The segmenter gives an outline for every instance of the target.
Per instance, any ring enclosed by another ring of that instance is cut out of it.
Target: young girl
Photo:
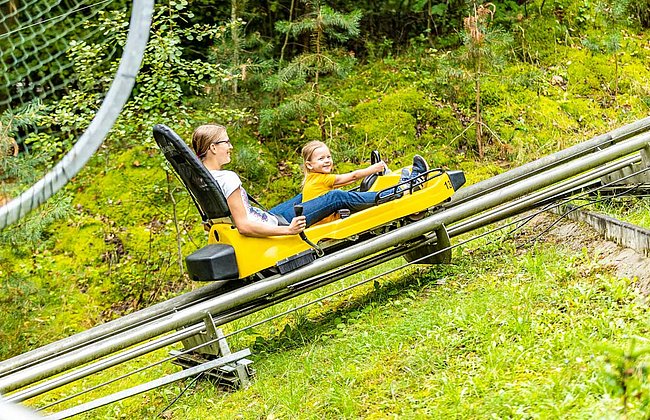
[[[352,183],[372,174],[380,172],[387,168],[386,164],[382,161],[369,166],[363,169],[359,169],[345,174],[333,174],[333,162],[329,148],[321,141],[311,141],[302,148],[302,155],[305,174],[302,192],[303,201],[314,199],[335,189]],[[413,162],[413,169],[411,174],[403,173],[401,181],[412,179],[427,171],[429,166],[421,156],[415,155]],[[375,205],[377,193],[372,192],[357,193],[366,203],[366,208]],[[325,219],[320,223],[324,223],[339,219],[339,215],[335,213]]]
[[[372,174],[381,172],[388,167],[383,161],[373,164],[366,168],[357,170],[343,174],[333,174],[333,162],[329,148],[322,141],[311,141],[302,148],[302,157],[304,162],[305,178],[303,182],[303,200],[307,201],[324,194],[332,190],[352,183]]]

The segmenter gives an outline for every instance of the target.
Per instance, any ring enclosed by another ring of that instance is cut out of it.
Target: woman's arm
[[[294,217],[289,226],[274,226],[250,220],[248,217],[247,211],[242,199],[239,187],[228,196],[227,201],[234,223],[240,234],[245,236],[260,237],[287,235],[295,235],[305,230],[306,222],[305,216]]]
[[[383,171],[386,167],[385,163],[382,160],[366,168],[353,171],[349,173],[336,175],[335,181],[332,187],[336,188],[350,184],[365,177],[369,175]]]

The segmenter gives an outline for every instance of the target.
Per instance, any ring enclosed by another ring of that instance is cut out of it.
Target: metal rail
[[[543,200],[555,199],[562,194],[573,190],[629,165],[640,161],[640,156],[636,155],[624,159],[620,161],[607,164],[587,172],[575,178],[567,180],[551,188],[538,191],[532,194],[496,207],[485,213],[463,220],[462,223],[456,224],[449,227],[449,232],[450,236],[455,236],[466,233],[483,226],[499,221],[528,210],[539,205]]]
[[[593,138],[589,140],[515,168],[506,172],[469,186],[460,190],[453,196],[449,206],[459,204],[477,196],[491,192],[503,187],[522,180],[591,152],[597,151],[606,148],[624,140],[650,130],[650,117],[647,117]]]
[[[218,281],[155,305],[100,325],[66,338],[4,361],[0,363],[0,378],[34,365],[42,363],[55,357],[110,337],[119,333],[139,326],[161,316],[170,314],[213,296],[223,286]]]

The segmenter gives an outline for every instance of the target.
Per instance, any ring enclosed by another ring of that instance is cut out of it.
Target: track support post
[[[451,263],[452,254],[450,237],[444,224],[442,225],[434,231],[436,236],[436,243],[417,247],[412,251],[404,255],[404,258],[409,262],[413,262],[419,264],[447,264]]]
[[[205,329],[199,333],[182,341],[185,351],[172,351],[171,355],[177,356],[173,363],[188,368],[202,364],[208,361],[231,355],[230,347],[221,329],[216,327],[211,314],[207,313],[204,319]],[[207,372],[206,375],[220,385],[224,385],[231,389],[248,388],[255,373],[250,359],[241,358]]]

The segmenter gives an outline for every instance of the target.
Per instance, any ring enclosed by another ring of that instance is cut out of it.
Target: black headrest
[[[216,181],[203,164],[189,147],[175,132],[165,125],[158,124],[153,127],[154,139],[169,162],[181,179],[183,183],[193,197],[204,221],[230,216],[230,212],[225,198]]]

